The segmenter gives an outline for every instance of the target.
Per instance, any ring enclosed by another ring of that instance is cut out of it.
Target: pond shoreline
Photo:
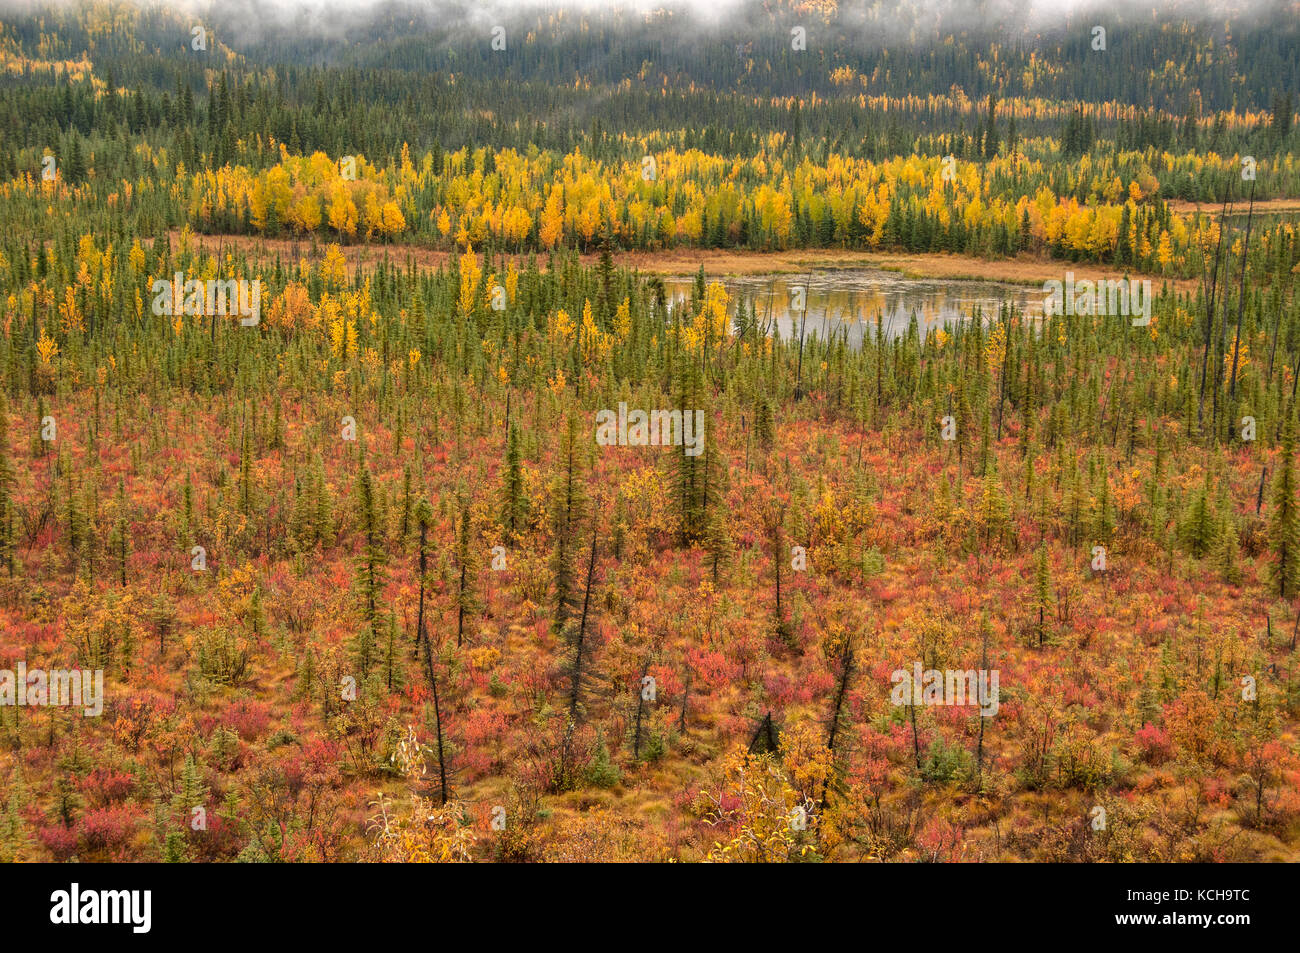
[[[1093,264],[1023,255],[1014,258],[986,259],[958,254],[877,252],[833,248],[766,251],[685,248],[659,251],[627,251],[614,254],[616,264],[650,275],[675,276],[695,274],[702,265],[710,278],[768,274],[788,274],[868,268],[897,272],[907,278],[1002,283],[1037,288],[1050,279],[1061,280],[1068,270],[1077,278],[1093,280],[1124,277],[1149,278],[1156,289],[1166,282],[1179,291],[1192,292],[1198,285],[1197,279],[1156,276]],[[330,243],[318,240],[313,255],[311,239],[269,238],[241,235],[191,233],[192,246],[206,254],[235,249],[253,257],[270,259],[278,255],[288,265],[300,259],[319,260]],[[436,268],[447,263],[453,253],[423,245],[363,243],[341,246],[349,271],[363,264],[373,265],[385,259],[400,262],[410,259],[419,266]],[[598,253],[580,253],[584,265],[598,260]],[[180,230],[168,232],[174,248],[180,243]],[[528,253],[508,256],[526,262]],[[532,253],[541,262],[547,255]]]
[[[894,272],[912,280],[936,279],[950,281],[991,282],[1037,288],[1050,279],[1061,280],[1066,272],[1073,272],[1076,279],[1149,278],[1156,289],[1166,282],[1180,291],[1193,291],[1199,283],[1194,279],[1163,277],[1086,263],[1026,256],[1004,259],[983,259],[970,256],[939,253],[882,253],[832,249],[773,252],[687,250],[664,252],[634,252],[616,256],[618,262],[647,274],[679,276],[696,273],[701,265],[709,277],[737,277],[766,274],[794,275],[868,268]]]

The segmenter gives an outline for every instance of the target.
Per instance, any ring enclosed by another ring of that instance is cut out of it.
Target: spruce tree
[[[9,456],[8,433],[8,402],[0,392],[0,560],[9,575],[13,576],[15,566],[14,507],[12,497],[12,488],[14,480],[14,472]]]
[[[1297,510],[1295,465],[1294,461],[1296,441],[1294,411],[1288,413],[1282,437],[1281,460],[1278,465],[1271,496],[1271,511],[1269,523],[1269,541],[1274,553],[1274,559],[1270,565],[1268,576],[1270,584],[1279,597],[1284,599],[1295,595],[1300,588],[1300,514]]]
[[[783,601],[782,584],[784,571],[789,552],[786,542],[784,509],[772,504],[765,514],[766,527],[773,559],[774,587],[773,617],[776,634],[783,640],[789,640],[793,634],[793,628],[787,617],[788,613]]]
[[[388,617],[388,622],[383,650],[383,669],[386,686],[389,692],[400,689],[404,683],[400,658],[401,654],[398,637],[398,627],[395,613],[390,610]]]
[[[505,530],[512,535],[521,533],[525,527],[526,513],[526,506],[522,473],[520,438],[517,426],[511,423],[507,444],[503,500],[502,524]]]
[[[1035,592],[1033,606],[1037,617],[1036,631],[1040,648],[1044,642],[1048,623],[1048,614],[1053,610],[1053,604],[1050,565],[1046,543],[1042,542],[1039,547],[1035,571]]]
[[[983,543],[986,548],[996,542],[1001,542],[1010,514],[1010,506],[995,468],[990,467],[983,481],[978,514],[979,523],[984,537]]]
[[[733,543],[729,528],[730,516],[721,505],[712,508],[709,515],[703,544],[708,556],[707,563],[712,583],[715,589],[719,586],[721,574],[730,563]]]
[[[688,545],[702,541],[707,531],[707,516],[711,500],[717,502],[718,477],[709,473],[716,457],[706,432],[694,433],[698,451],[700,442],[704,444],[704,453],[687,454],[684,447],[674,450],[671,462],[674,492],[679,508],[679,531],[682,543]],[[694,422],[696,409],[703,411],[704,388],[702,371],[697,356],[688,353],[680,364],[677,394],[677,402],[681,410],[684,431],[688,414]],[[707,420],[707,413],[702,413],[700,419]]]
[[[353,652],[354,660],[363,677],[368,674],[377,646],[381,644],[381,615],[380,604],[385,581],[384,569],[386,557],[377,514],[375,488],[363,450],[357,484],[358,513],[362,534],[362,548],[356,560],[359,600],[364,624],[354,640]]]
[[[1105,543],[1111,539],[1116,525],[1114,507],[1112,502],[1106,463],[1103,458],[1098,468],[1098,487],[1094,501],[1094,510],[1092,526],[1093,536],[1098,542]]]
[[[576,540],[587,511],[587,495],[580,471],[581,451],[578,445],[576,418],[571,416],[567,422],[564,452],[565,469],[563,475],[556,479],[552,488],[552,526],[553,548],[551,560],[552,574],[555,586],[555,599],[552,619],[554,631],[560,632],[569,618],[578,608],[575,587]]]
[[[125,495],[124,480],[120,479],[119,483],[117,505],[117,517],[111,542],[117,566],[120,585],[124,587],[127,585],[127,559],[129,547],[129,541],[127,503]]]
[[[1207,472],[1206,485],[1193,493],[1186,510],[1179,532],[1182,544],[1189,554],[1199,559],[1217,549],[1219,522],[1209,498],[1209,473]]]
[[[754,431],[756,440],[760,448],[764,450],[771,450],[774,443],[775,432],[771,402],[765,397],[760,397],[756,402]]]
[[[421,499],[416,506],[414,512],[418,535],[417,550],[417,570],[418,588],[417,619],[415,639],[418,645],[424,645],[427,641],[425,614],[426,589],[428,574],[429,544],[428,535],[433,519],[433,511],[427,500]]]
[[[254,516],[255,498],[251,469],[253,452],[250,430],[246,421],[242,429],[241,444],[239,487],[239,511],[250,519]]]
[[[469,505],[464,503],[461,513],[456,554],[456,577],[454,585],[456,594],[457,618],[457,647],[462,646],[467,620],[481,609],[477,594],[477,578],[479,566],[476,545],[473,536]]]
[[[1225,515],[1219,535],[1216,553],[1216,562],[1220,576],[1224,582],[1235,585],[1242,581],[1242,574],[1239,563],[1240,552],[1239,537],[1235,522],[1231,515]]]

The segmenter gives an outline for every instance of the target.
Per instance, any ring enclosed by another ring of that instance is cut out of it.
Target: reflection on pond
[[[923,335],[929,328],[965,321],[978,313],[984,320],[995,319],[1003,305],[1010,304],[1028,317],[1042,317],[1044,293],[1039,286],[1024,286],[993,282],[906,277],[893,271],[863,268],[811,272],[805,275],[785,274],[754,275],[719,278],[728,291],[733,317],[741,300],[761,327],[774,327],[782,338],[797,337],[801,321],[805,323],[805,339],[845,333],[851,346],[861,344],[864,332],[874,333],[878,318],[887,337],[904,334],[914,314]],[[673,277],[662,280],[670,306],[688,307],[694,290],[694,277]]]

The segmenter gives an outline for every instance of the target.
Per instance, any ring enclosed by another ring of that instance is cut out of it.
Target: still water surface
[[[804,313],[797,290],[807,287],[805,339],[847,332],[849,344],[860,345],[865,331],[873,334],[878,316],[888,337],[904,334],[914,313],[923,334],[931,327],[961,322],[978,313],[985,320],[996,319],[1001,306],[1009,302],[1028,318],[1041,317],[1044,294],[1040,286],[1024,286],[995,282],[905,277],[897,272],[866,268],[816,271],[806,274],[762,274],[719,278],[729,293],[733,315],[740,299],[756,314],[759,325],[774,326],[782,338],[797,337]],[[663,279],[670,303],[688,303],[692,294],[694,279],[690,275]]]

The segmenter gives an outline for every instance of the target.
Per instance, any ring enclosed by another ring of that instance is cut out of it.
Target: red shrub
[[[139,816],[131,807],[121,805],[88,810],[77,824],[77,832],[83,846],[90,851],[107,853],[111,859],[126,859],[127,848],[140,820]]]
[[[131,774],[106,767],[97,767],[80,780],[80,789],[96,803],[103,805],[111,804],[123,800],[131,793],[135,780]]]
[[[66,860],[75,853],[77,846],[77,834],[75,830],[65,827],[60,824],[42,826],[37,828],[37,838],[44,847],[51,852],[56,860],[61,861]]]
[[[1149,722],[1135,733],[1135,741],[1138,747],[1140,755],[1146,762],[1153,764],[1161,764],[1171,756],[1171,744],[1168,732]]]

